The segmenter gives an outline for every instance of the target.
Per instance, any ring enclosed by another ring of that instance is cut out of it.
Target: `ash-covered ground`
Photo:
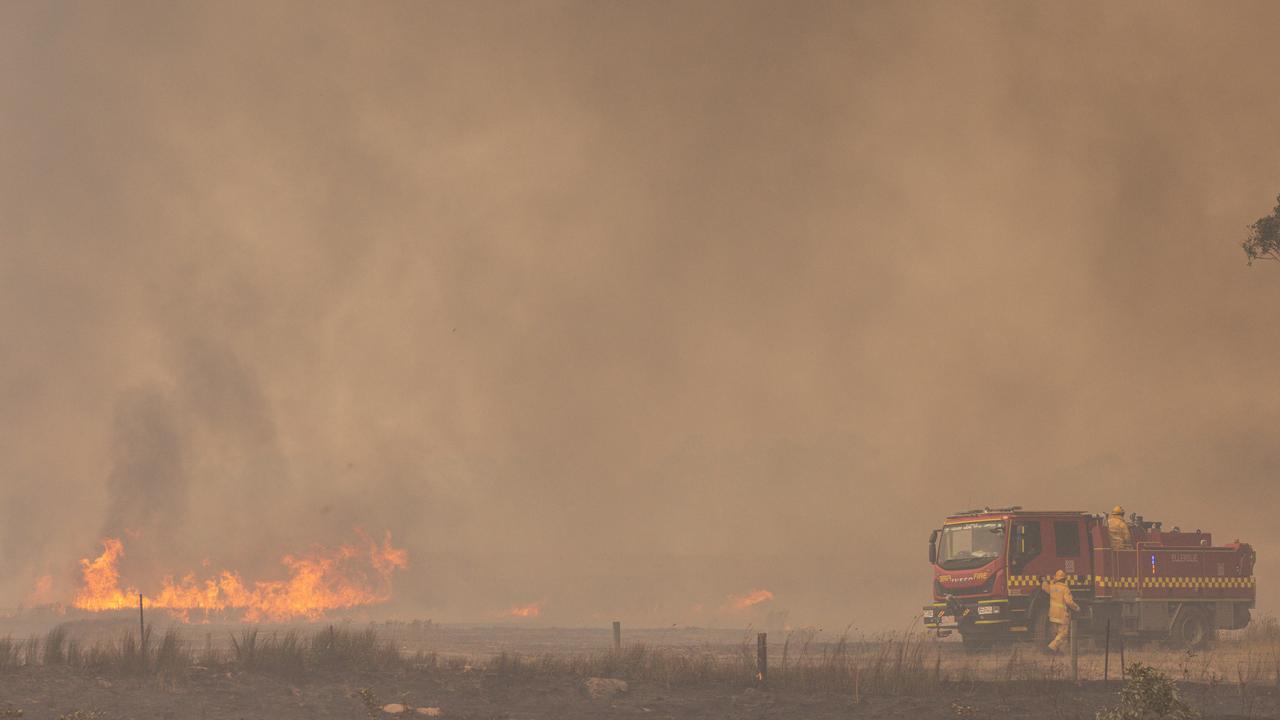
[[[984,654],[967,653],[957,642],[912,632],[852,638],[801,629],[770,634],[768,675],[763,685],[757,676],[755,629],[625,629],[622,651],[613,650],[611,629],[449,625],[422,621],[249,627],[230,623],[161,625],[149,629],[145,649],[136,646],[137,628],[124,616],[75,619],[52,626],[38,617],[10,618],[0,628],[0,716],[62,720],[146,718],[382,718],[397,717],[496,718],[847,718],[955,718],[959,717],[1088,718],[1120,702],[1119,661],[1090,648],[1079,655],[1079,684],[1072,680],[1069,658],[1043,656],[1027,644],[999,647]],[[1130,646],[1126,662],[1150,665],[1175,683],[1184,700],[1205,718],[1275,717],[1280,711],[1277,639],[1256,633],[1227,638],[1200,652],[1175,651],[1156,644]],[[1111,682],[1102,682],[1105,662]]]
[[[477,671],[381,673],[357,672],[323,673],[297,683],[256,674],[199,672],[169,686],[135,679],[109,681],[66,669],[38,668],[0,675],[0,717],[43,719],[145,719],[338,718],[354,720],[393,716],[380,709],[393,703],[405,706],[405,717],[427,717],[433,707],[445,718],[557,719],[562,718],[1048,718],[1094,718],[1097,710],[1117,703],[1117,691],[1094,681],[1079,688],[1069,684],[983,682],[946,687],[930,693],[856,698],[843,694],[772,689],[760,690],[741,685],[704,685],[669,687],[654,682],[632,681],[624,694],[595,700],[584,693],[581,680],[567,676],[507,675]],[[1265,718],[1278,716],[1275,688],[1259,689],[1246,701],[1232,687],[1184,686],[1186,697],[1208,718]]]

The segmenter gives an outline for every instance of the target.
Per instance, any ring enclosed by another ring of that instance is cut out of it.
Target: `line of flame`
[[[191,572],[176,580],[173,576],[164,576],[160,592],[143,600],[144,607],[164,609],[187,621],[191,612],[240,611],[246,621],[283,621],[300,618],[319,619],[326,611],[385,602],[390,598],[392,573],[407,566],[407,552],[392,545],[389,531],[381,544],[367,537],[365,551],[349,544],[330,550],[321,549],[303,556],[287,555],[281,561],[288,571],[288,579],[256,582],[247,586],[238,573],[224,569],[216,577],[201,581]],[[98,611],[136,607],[139,592],[133,587],[122,588],[120,584],[119,561],[124,554],[123,544],[116,537],[102,540],[103,552],[95,559],[81,559],[82,585],[72,604],[78,609]],[[368,569],[360,566],[367,560]]]
[[[759,604],[774,599],[774,594],[766,589],[755,589],[743,596],[730,598],[730,607],[737,610],[744,610]]]

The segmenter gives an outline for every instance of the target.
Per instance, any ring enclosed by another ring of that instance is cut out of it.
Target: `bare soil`
[[[427,623],[384,623],[376,628],[407,660],[397,669],[371,670],[362,665],[344,665],[345,671],[313,666],[294,676],[244,669],[229,661],[231,638],[245,628],[237,625],[180,626],[192,655],[190,666],[167,678],[29,661],[0,671],[0,718],[67,720],[231,720],[333,718],[364,720],[391,718],[379,708],[392,702],[408,706],[408,718],[433,717],[412,712],[417,708],[439,708],[439,717],[516,720],[596,718],[674,719],[679,718],[1032,718],[1093,719],[1098,710],[1118,703],[1118,657],[1082,650],[1079,664],[1082,685],[1071,682],[1066,657],[1046,658],[1029,646],[1003,647],[975,656],[949,640],[915,645],[930,689],[856,694],[845,681],[838,692],[799,689],[822,686],[827,676],[796,674],[788,687],[751,688],[755,637],[747,630],[676,628],[656,630],[624,629],[624,643],[686,650],[696,657],[710,656],[732,671],[670,686],[642,674],[628,680],[628,692],[608,699],[592,699],[584,692],[581,672],[540,669],[539,658],[580,658],[607,652],[613,641],[608,627],[587,629],[449,626]],[[1280,718],[1280,639],[1269,637],[1223,642],[1203,652],[1189,653],[1150,645],[1129,647],[1127,661],[1148,663],[1178,682],[1185,699],[1206,718]],[[769,643],[771,669],[810,661],[819,665],[835,646],[799,632],[778,634],[783,641]],[[115,639],[133,628],[130,617],[114,619],[74,619],[65,625],[83,647]],[[884,658],[894,663],[892,640],[861,639],[848,648],[848,659],[869,673]],[[0,628],[0,636],[36,637],[53,625],[28,623]],[[317,626],[263,628],[264,634],[317,631]],[[493,662],[507,652],[529,659],[526,664]],[[207,654],[223,658],[219,664],[198,665]],[[431,663],[417,664],[411,658],[429,652]],[[1111,684],[1099,681],[1109,662]]]
[[[648,720],[687,718],[1093,718],[1098,709],[1116,702],[1116,687],[1094,682],[1079,687],[1065,682],[976,682],[950,685],[926,696],[862,697],[726,686],[664,687],[642,682],[630,682],[628,692],[609,699],[592,700],[583,693],[581,680],[573,677],[505,676],[477,671],[432,669],[375,674],[313,674],[299,683],[255,674],[194,669],[184,678],[162,682],[154,679],[106,678],[67,668],[33,666],[0,675],[0,718],[67,720],[290,719],[364,719],[393,717],[378,709],[385,703],[400,703],[410,708],[403,717],[428,717],[412,712],[415,707],[438,707],[442,718],[510,719],[641,718]],[[1270,718],[1280,712],[1275,688],[1251,688],[1245,697],[1233,685],[1183,684],[1183,695],[1208,718]]]

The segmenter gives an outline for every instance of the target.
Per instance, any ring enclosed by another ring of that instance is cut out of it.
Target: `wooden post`
[[[767,667],[767,633],[757,633],[757,684],[762,687],[767,683],[768,668]]]
[[[613,644],[615,652],[621,652],[621,625],[620,621],[613,621],[612,625],[613,635]]]
[[[145,669],[147,662],[147,653],[145,627],[145,623],[143,611],[143,595],[139,592],[138,599],[140,630],[139,643],[139,655],[141,664]]]
[[[1126,676],[1125,653],[1125,643],[1122,628],[1118,636],[1120,656],[1121,672],[1122,684],[1124,681]]]
[[[1071,659],[1073,680],[1077,685],[1079,684],[1078,661],[1078,622],[1074,616],[1069,619],[1070,627],[1070,635]]]
[[[1104,688],[1106,688],[1109,682],[1109,656],[1110,636],[1111,622],[1109,618],[1106,624],[1104,646]]]

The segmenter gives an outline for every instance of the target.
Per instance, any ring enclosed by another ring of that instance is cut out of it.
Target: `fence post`
[[[762,632],[757,634],[757,684],[763,687],[767,682],[768,669],[767,666],[767,633]]]
[[[1110,637],[1111,621],[1108,617],[1106,624],[1104,646],[1104,689],[1109,685],[1109,655]]]
[[[143,595],[139,592],[138,597],[139,621],[140,626],[139,647],[141,665],[144,669],[147,664],[147,640],[144,614]]]
[[[1070,619],[1070,639],[1073,682],[1079,685],[1078,660],[1078,629],[1079,623],[1073,615]]]
[[[1122,629],[1118,636],[1120,654],[1121,674],[1122,684],[1125,680],[1126,675],[1125,654],[1125,642]]]
[[[621,652],[621,625],[620,621],[613,621],[612,626],[614,652]]]

